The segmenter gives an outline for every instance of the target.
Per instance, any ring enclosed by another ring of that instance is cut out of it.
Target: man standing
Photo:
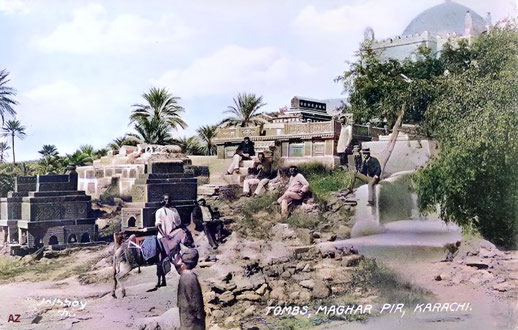
[[[356,177],[361,180],[368,184],[368,201],[367,205],[370,206],[374,205],[374,186],[379,182],[381,173],[381,169],[379,161],[375,158],[370,156],[370,148],[365,148],[361,150],[364,157],[361,167],[360,171],[355,174]]]
[[[177,296],[177,304],[179,309],[180,319],[180,329],[201,329],[201,330],[205,329],[205,315],[202,291],[197,276],[193,271],[197,264],[199,257],[198,251],[196,249],[188,248],[181,246],[181,250],[178,256],[173,262],[174,265],[180,277],[178,285]]]
[[[340,158],[340,165],[346,167],[348,166],[348,157],[347,157],[350,152],[349,146],[350,146],[352,139],[352,125],[348,121],[347,117],[345,115],[341,117],[341,129],[338,141],[337,152]]]
[[[168,238],[175,228],[179,227],[182,224],[180,216],[176,208],[172,207],[169,194],[164,194],[163,196],[162,207],[156,211],[155,218],[155,225],[158,229],[158,238]]]
[[[231,163],[227,171],[227,174],[231,174],[239,170],[239,164],[241,160],[249,160],[255,155],[254,144],[249,137],[245,137],[236,150]]]
[[[162,258],[160,259],[164,260],[169,256],[171,260],[178,253],[180,243],[188,246],[192,246],[193,242],[192,234],[183,226],[180,216],[176,208],[172,207],[169,194],[164,194],[163,196],[162,207],[156,211],[155,218],[155,224],[158,229],[158,238],[163,248],[161,250]],[[148,291],[154,291],[162,286],[166,286],[165,272],[162,264],[157,264],[157,273],[158,281],[156,287]]]
[[[193,209],[192,214],[192,219],[195,225],[195,229],[199,231],[203,230],[207,238],[209,243],[213,249],[217,249],[218,243],[222,241],[223,223],[221,220],[215,218],[214,213],[209,205],[206,204],[206,200],[201,197],[198,201],[198,205]]]
[[[243,185],[243,195],[250,197],[251,193],[250,186],[254,184],[258,184],[257,188],[255,189],[254,194],[256,196],[261,194],[263,190],[265,185],[269,182],[271,175],[271,163],[265,156],[263,152],[259,152],[258,155],[258,160],[254,163],[254,167],[256,170],[256,174],[255,178],[248,178],[244,180]]]

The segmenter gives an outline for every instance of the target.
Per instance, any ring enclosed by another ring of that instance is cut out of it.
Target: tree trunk
[[[399,130],[402,124],[402,120],[405,112],[406,106],[407,105],[403,104],[392,130],[392,135],[387,147],[383,153],[385,157],[381,160],[381,173],[380,177],[383,177],[384,171],[387,163],[391,155],[396,143],[399,132]]]
[[[15,159],[15,152],[14,139],[15,137],[13,133],[12,135],[12,142],[13,158],[13,164],[16,164]]]

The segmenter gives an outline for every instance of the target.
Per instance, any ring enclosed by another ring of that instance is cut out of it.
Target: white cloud
[[[38,38],[34,41],[37,47],[46,52],[61,52],[81,54],[88,54],[102,52],[120,53],[134,50],[154,44],[174,43],[184,40],[192,34],[192,30],[183,24],[180,19],[171,15],[162,15],[157,21],[132,14],[121,14],[110,19],[109,14],[105,7],[97,3],[91,3],[83,7],[76,9],[72,12],[72,20],[58,25],[53,32],[46,36]]]
[[[364,35],[362,33],[367,26],[373,27],[375,31],[380,32],[384,36],[391,35],[395,35],[402,32],[402,25],[409,23],[406,17],[410,18],[421,10],[423,10],[419,8],[431,6],[438,2],[433,0],[424,0],[422,5],[417,9],[414,1],[406,0],[396,2],[368,0],[353,4],[347,4],[332,9],[320,10],[313,5],[309,5],[303,8],[291,23],[292,27],[298,32],[302,34],[314,37],[328,36],[330,38],[334,38],[338,37],[346,43],[348,37],[360,38]],[[397,17],[406,19],[394,20]]]
[[[4,0],[0,1],[0,12],[2,12],[9,15],[10,14],[24,14],[28,12],[29,10],[29,5],[27,1],[17,0]]]
[[[80,92],[78,87],[71,83],[63,80],[58,80],[53,82],[35,87],[26,93],[25,94],[28,98],[34,101],[38,102],[53,101],[60,102],[68,100],[73,100],[80,96]]]
[[[251,91],[262,94],[273,93],[278,93],[283,90],[294,90],[304,82],[306,86],[308,81],[317,74],[318,69],[303,61],[289,58],[273,47],[253,48],[248,48],[232,45],[222,48],[208,56],[196,59],[186,68],[167,71],[158,78],[153,80],[152,83],[167,87],[182,97],[206,96],[226,94],[232,94],[244,91]]]

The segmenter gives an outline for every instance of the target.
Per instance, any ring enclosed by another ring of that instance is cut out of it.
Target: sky
[[[225,117],[224,112],[238,93],[246,92],[264,96],[265,111],[275,111],[290,104],[292,96],[299,95],[320,99],[342,97],[342,86],[333,80],[347,68],[347,61],[352,61],[367,26],[373,27],[377,39],[399,35],[417,14],[445,0],[314,0],[260,1],[224,0],[187,1],[143,0],[68,1],[54,0],[0,0],[0,68],[10,71],[10,86],[17,90],[17,118],[25,125],[27,134],[24,140],[15,142],[16,160],[37,160],[42,144],[55,144],[61,154],[71,153],[84,143],[101,149],[114,139],[132,131],[128,118],[134,103],[142,103],[142,93],[153,87],[165,87],[174,95],[181,98],[179,102],[185,109],[183,116],[189,128],[173,132],[175,137],[194,135],[200,125],[215,124]],[[494,22],[516,12],[516,0],[457,0],[462,4],[471,8],[483,17],[490,10]]]

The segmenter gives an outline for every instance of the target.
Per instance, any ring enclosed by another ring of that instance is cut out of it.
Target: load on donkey
[[[123,298],[126,294],[125,288],[120,280],[126,275],[133,269],[138,267],[140,272],[140,266],[156,265],[157,271],[157,285],[148,292],[157,290],[160,286],[166,286],[166,282],[165,275],[171,270],[171,261],[175,259],[180,250],[180,243],[188,247],[193,247],[193,239],[191,234],[182,222],[178,211],[172,206],[169,194],[164,194],[162,203],[162,207],[157,210],[155,214],[155,225],[154,232],[158,231],[158,235],[145,236],[137,237],[134,233],[128,236],[128,232],[114,233],[114,240],[117,247],[113,256],[113,272],[114,286],[112,292],[112,296],[117,299],[116,295],[117,283],[121,288]]]

